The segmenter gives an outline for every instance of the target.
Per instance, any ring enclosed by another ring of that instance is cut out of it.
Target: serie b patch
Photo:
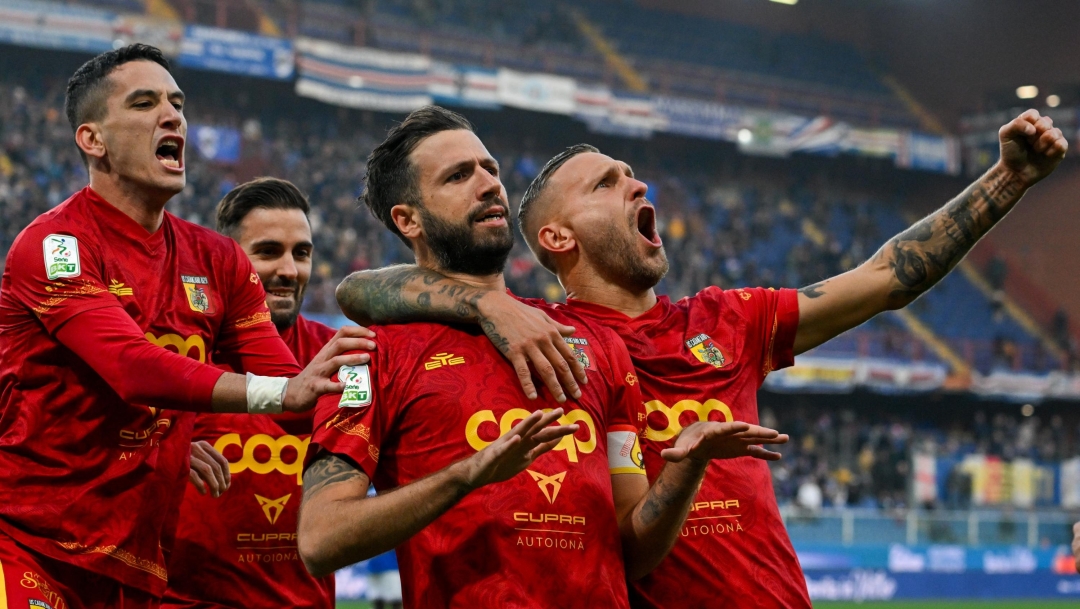
[[[81,265],[77,239],[69,235],[50,234],[43,241],[44,261],[48,280],[54,280],[60,278],[73,278],[81,275]]]
[[[370,405],[373,399],[373,394],[370,379],[370,372],[367,365],[360,365],[356,366],[342,366],[339,370],[338,375],[339,381],[345,384],[339,404],[339,409],[348,407],[355,408]]]
[[[704,363],[712,365],[716,368],[721,368],[730,362],[730,358],[716,343],[713,339],[706,334],[702,333],[686,341],[686,345],[698,360]]]

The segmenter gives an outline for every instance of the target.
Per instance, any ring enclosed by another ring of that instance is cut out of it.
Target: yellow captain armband
[[[607,432],[607,442],[609,465],[610,474],[645,474],[644,460],[638,437],[637,430],[631,426],[616,426]]]

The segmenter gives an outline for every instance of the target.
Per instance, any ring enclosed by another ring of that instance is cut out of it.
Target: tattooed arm
[[[681,432],[673,447],[664,450],[661,454],[668,462],[650,487],[644,475],[632,474],[612,474],[613,498],[621,533],[627,577],[632,581],[645,576],[654,569],[673,547],[686,520],[704,476],[709,460],[750,456],[766,460],[778,460],[779,454],[765,449],[759,444],[779,444],[787,442],[788,436],[767,428],[740,422],[708,422],[691,424]]]
[[[564,436],[577,432],[578,426],[548,426],[563,415],[560,408],[547,413],[536,411],[486,448],[437,472],[386,493],[367,498],[369,478],[350,458],[324,451],[308,466],[303,475],[303,495],[298,534],[298,547],[300,556],[309,572],[318,578],[337,569],[391,550],[416,534],[456,504],[469,493],[485,485],[509,479],[526,468],[539,456],[552,449]]]
[[[801,353],[816,346],[886,310],[899,309],[909,304],[947,275],[982,237],[1014,207],[1028,189],[1053,171],[1065,155],[1067,144],[1059,129],[1054,128],[1051,120],[1030,109],[999,130],[1001,158],[987,173],[939,210],[915,224],[889,241],[868,261],[851,271],[799,290],[800,319],[795,342],[795,353]]]
[[[363,324],[420,321],[478,324],[492,342],[513,365],[527,396],[532,400],[538,396],[532,377],[530,363],[557,401],[565,401],[567,393],[575,399],[581,396],[578,384],[588,382],[584,370],[562,337],[572,335],[575,328],[557,323],[539,310],[519,302],[505,293],[471,286],[431,270],[412,265],[397,265],[386,268],[352,273],[338,286],[336,294],[341,309],[351,320],[364,320]]]

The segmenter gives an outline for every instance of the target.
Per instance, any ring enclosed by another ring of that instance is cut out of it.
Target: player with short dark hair
[[[700,423],[689,428],[665,457],[671,460],[651,488],[646,482],[637,440],[644,415],[636,376],[624,346],[611,329],[583,324],[566,341],[573,358],[583,366],[588,382],[562,408],[554,395],[541,395],[535,407],[517,390],[518,376],[488,339],[473,327],[419,323],[378,327],[371,365],[343,367],[338,376],[347,384],[341,397],[319,400],[298,535],[301,556],[314,574],[323,574],[397,546],[406,607],[627,607],[626,579],[649,572],[673,544],[709,458],[778,457],[757,444],[786,442],[786,436],[744,423]],[[393,196],[370,188],[364,199],[409,240],[418,264],[458,278],[470,290],[505,290],[502,271],[514,241],[498,165],[465,121],[447,110],[433,107],[412,113],[370,156],[368,178],[378,180],[380,159],[395,158],[408,167],[409,180]],[[565,325],[572,316],[552,310],[553,319]],[[370,479],[381,494],[366,498]],[[416,198],[386,199],[412,190]]]
[[[852,271],[799,290],[707,288],[674,304],[653,290],[669,268],[645,186],[626,164],[605,156],[589,145],[574,146],[549,161],[527,191],[519,212],[519,224],[529,246],[545,266],[557,274],[568,295],[565,309],[613,328],[625,341],[638,372],[649,419],[644,443],[648,473],[652,477],[687,419],[758,420],[756,392],[770,371],[793,364],[793,356],[812,348],[886,310],[904,307],[941,280],[991,227],[1005,216],[1029,188],[1052,172],[1064,156],[1068,144],[1050,119],[1031,109],[1000,129],[1001,160],[949,204],[890,240],[868,261]],[[640,607],[703,607],[722,602],[741,607],[810,607],[805,581],[778,511],[767,466],[756,460],[713,461],[693,507],[693,519],[668,557],[652,573],[633,584],[633,605]],[[469,322],[460,296],[469,286],[420,267],[393,267],[353,274],[338,288],[339,300],[347,316],[384,323],[435,316]],[[521,304],[493,291],[488,307],[489,320],[515,318],[495,305],[501,301],[507,310],[521,309]],[[543,344],[551,332],[542,323],[531,336],[518,323],[515,339]],[[393,286],[395,290],[372,299],[371,285]],[[491,321],[491,334],[505,332],[502,321]]]
[[[312,412],[255,417],[229,414],[201,414],[196,417],[194,440],[208,443],[227,459],[232,482],[229,491],[216,499],[189,485],[181,509],[175,544],[169,558],[169,584],[162,607],[173,608],[279,607],[329,609],[334,605],[334,575],[315,579],[307,572],[296,551],[296,536],[303,466],[312,428]],[[235,240],[246,254],[264,286],[272,321],[298,362],[305,366],[334,335],[334,330],[299,314],[311,272],[313,248],[308,199],[292,182],[265,176],[237,186],[222,199],[217,208],[217,230]]]
[[[309,410],[319,395],[341,389],[327,378],[341,365],[365,358],[335,354],[367,344],[355,329],[346,330],[302,372],[272,324],[261,283],[244,253],[229,239],[164,212],[165,203],[185,186],[184,148],[187,126],[183,111],[184,98],[159,51],[144,45],[133,45],[99,55],[80,68],[69,82],[67,108],[78,146],[87,163],[91,184],[23,229],[10,249],[0,291],[0,574],[6,593],[2,603],[45,603],[53,607],[156,607],[168,581],[164,558],[188,475],[191,434],[195,411],[268,413]],[[225,372],[211,364],[211,355],[246,375]]]

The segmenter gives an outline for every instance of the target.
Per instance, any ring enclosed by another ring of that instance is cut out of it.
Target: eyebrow
[[[285,247],[283,243],[279,241],[271,239],[264,239],[252,243],[250,247],[271,246]],[[313,247],[313,243],[310,241],[302,241],[295,244],[294,247],[300,246],[305,247]]]
[[[472,166],[473,162],[470,158],[470,160],[462,160],[452,165],[441,171],[438,175],[440,181],[443,180],[457,172],[467,169]],[[493,158],[488,157],[483,159],[479,163],[481,167],[493,166],[496,170],[501,169],[498,161]]]
[[[157,91],[150,89],[137,89],[131,93],[125,98],[125,102],[129,103],[141,97],[147,97],[155,99],[159,99],[159,95]],[[169,99],[174,99],[178,98],[181,102],[185,100],[187,96],[181,91],[177,90],[169,93],[168,96]]]

